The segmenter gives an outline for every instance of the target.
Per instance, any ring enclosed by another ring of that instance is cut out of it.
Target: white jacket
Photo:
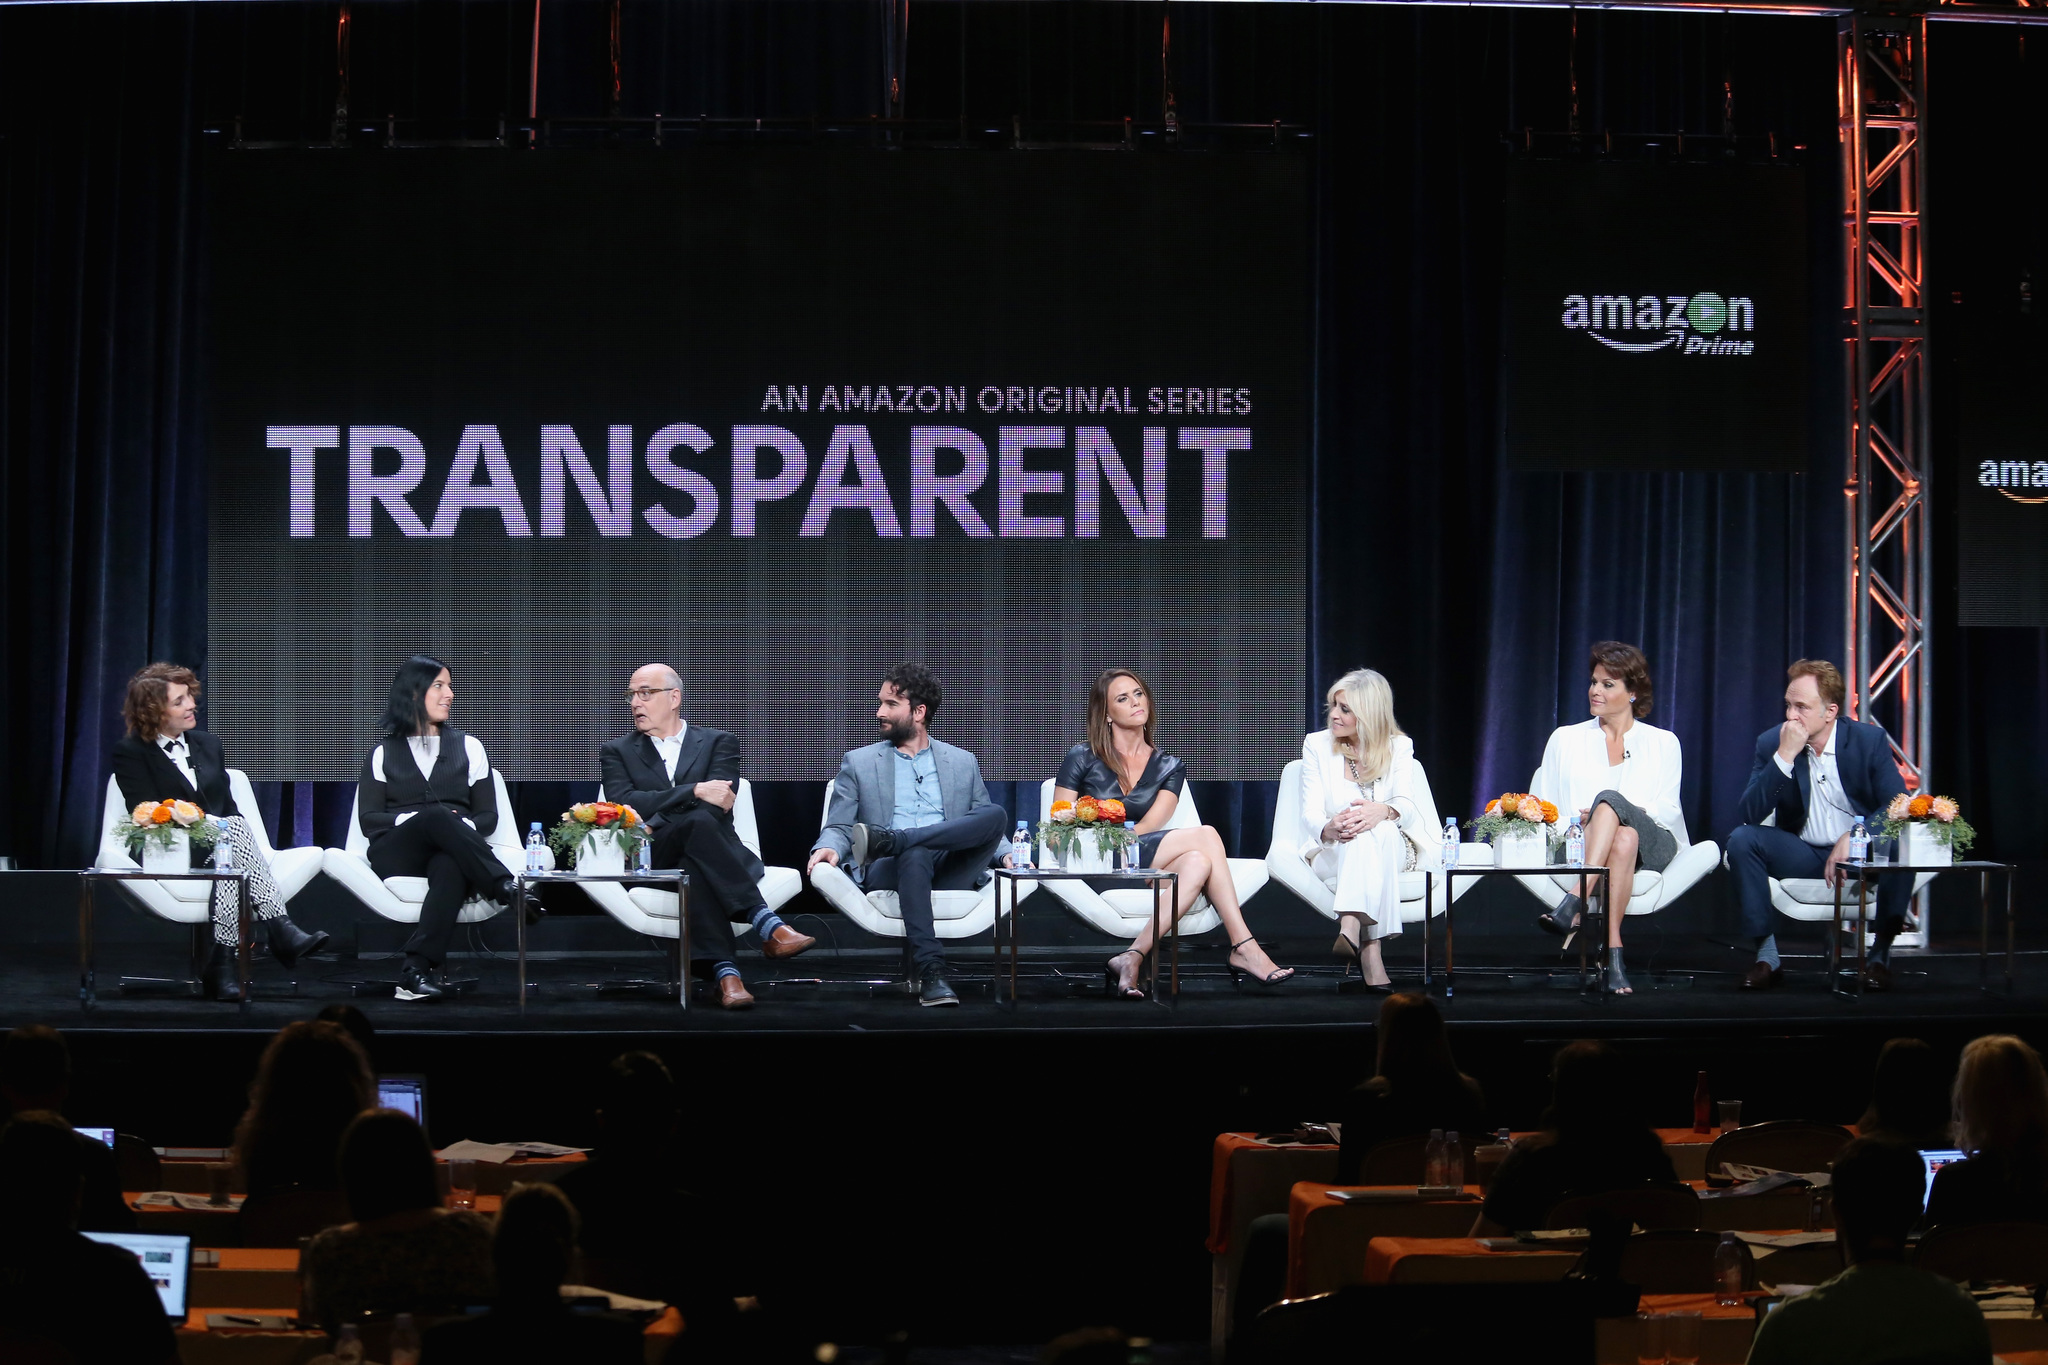
[[[1554,730],[1548,739],[1541,766],[1532,780],[1531,793],[1556,805],[1565,824],[1603,790],[1616,789],[1673,834],[1681,852],[1690,842],[1680,802],[1683,751],[1675,734],[1637,719],[1624,737],[1625,760],[1618,773],[1610,772],[1605,738],[1598,719],[1592,718]]]
[[[1303,859],[1312,863],[1324,844],[1322,832],[1329,820],[1359,798],[1391,805],[1401,813],[1399,827],[1423,852],[1436,848],[1435,831],[1427,827],[1435,812],[1424,815],[1414,794],[1416,768],[1413,742],[1406,734],[1391,737],[1389,771],[1362,789],[1350,779],[1343,756],[1335,751],[1329,729],[1307,735],[1302,744],[1301,831],[1297,842]]]

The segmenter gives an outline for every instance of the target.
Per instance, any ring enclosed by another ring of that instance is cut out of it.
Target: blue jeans
[[[897,855],[879,858],[861,872],[863,890],[897,890],[908,947],[918,967],[945,963],[944,954],[934,927],[931,895],[934,889],[972,889],[985,878],[1010,826],[1004,808],[988,804],[960,817],[916,829],[897,832],[902,849]]]
[[[1728,864],[1736,885],[1743,931],[1754,939],[1773,934],[1773,914],[1768,879],[1820,879],[1832,846],[1808,844],[1795,834],[1772,827],[1746,824],[1737,828],[1728,839]],[[1878,876],[1876,929],[1883,942],[1900,930],[1912,888],[1910,873],[1891,873]],[[1852,882],[1843,887],[1845,910],[1855,902],[1856,888]]]

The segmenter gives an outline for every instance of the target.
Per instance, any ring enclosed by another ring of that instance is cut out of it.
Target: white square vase
[[[1937,843],[1934,834],[1934,825],[1930,822],[1915,822],[1904,826],[1895,854],[1896,861],[1906,866],[1947,866],[1953,863],[1953,849],[1951,845]]]
[[[588,874],[622,874],[625,870],[624,848],[617,832],[609,829],[592,830],[579,848],[575,866],[576,872]]]
[[[1074,844],[1062,855],[1061,863],[1064,870],[1077,873],[1106,873],[1112,870],[1110,859],[1101,848],[1095,831],[1085,829],[1077,832]]]
[[[1541,867],[1548,863],[1547,840],[1541,828],[1531,826],[1528,831],[1496,836],[1494,842],[1494,865],[1502,867]]]
[[[152,840],[144,840],[141,852],[141,865],[144,871],[162,874],[183,874],[191,871],[191,853],[189,832],[178,830],[171,833],[169,848],[161,847]]]

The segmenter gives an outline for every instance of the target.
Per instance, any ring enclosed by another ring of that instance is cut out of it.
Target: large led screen
[[[741,733],[749,777],[829,777],[841,750],[873,738],[873,694],[885,668],[906,657],[930,663],[947,688],[934,733],[976,749],[991,780],[1047,777],[1082,732],[1087,686],[1107,664],[1143,669],[1158,692],[1162,742],[1203,779],[1273,778],[1299,744],[1304,689],[1307,318],[1305,168],[1288,156],[705,148],[688,151],[240,151],[217,156],[208,224],[211,512],[208,719],[253,777],[352,780],[397,662],[422,651],[453,665],[457,722],[480,736],[512,780],[593,779],[599,742],[630,729],[621,692],[636,665],[668,661],[684,678],[686,716]]]

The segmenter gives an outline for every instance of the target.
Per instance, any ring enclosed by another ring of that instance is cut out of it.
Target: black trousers
[[[651,840],[656,867],[680,867],[690,874],[689,917],[692,965],[732,961],[736,954],[732,922],[746,924],[765,903],[747,865],[748,853],[732,826],[712,809],[701,805],[674,816],[666,816]]]
[[[970,889],[979,884],[1010,830],[1009,817],[1002,807],[990,804],[963,816],[919,829],[896,831],[903,847],[897,855],[877,859],[863,871],[863,890],[897,890],[908,944],[917,966],[944,962],[944,955],[934,928],[931,894],[936,889]]]
[[[436,967],[445,960],[461,907],[473,895],[486,894],[510,874],[484,836],[444,806],[421,810],[398,825],[372,839],[367,859],[380,878],[425,876],[430,884],[416,929],[403,947],[406,953]]]

